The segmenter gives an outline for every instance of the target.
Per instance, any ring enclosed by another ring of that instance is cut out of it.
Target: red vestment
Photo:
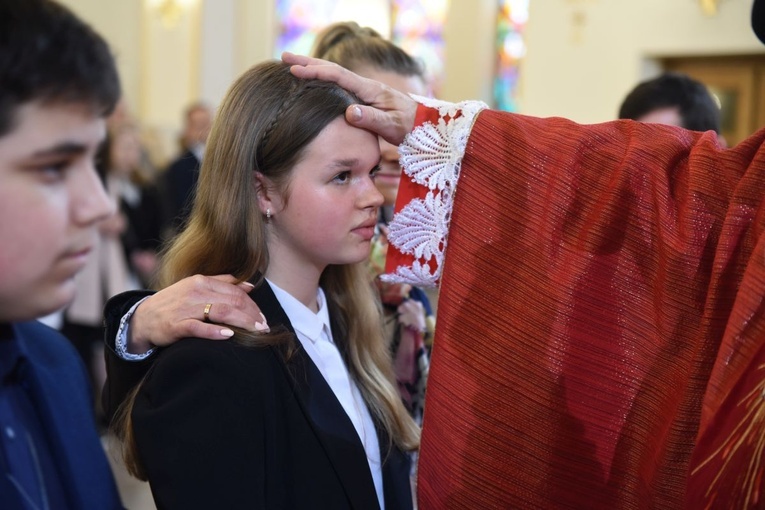
[[[421,510],[449,508],[600,508],[604,509],[738,507],[764,505],[761,446],[765,441],[765,408],[760,385],[765,384],[765,309],[762,302],[765,292],[765,151],[761,151],[765,129],[729,151],[718,148],[715,134],[626,121],[584,126],[562,119],[539,119],[486,110],[478,115],[467,140],[445,239],[438,313],[419,464],[418,497]],[[429,192],[423,185],[403,183],[397,210]],[[389,251],[388,272],[430,257]],[[439,110],[419,106],[417,125],[439,121]]]

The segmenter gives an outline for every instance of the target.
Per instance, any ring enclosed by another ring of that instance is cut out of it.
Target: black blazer
[[[115,350],[115,342],[121,319],[140,299],[152,295],[154,291],[140,290],[124,292],[111,297],[105,305],[104,311],[105,359],[107,376],[101,396],[102,408],[107,419],[111,421],[130,391],[140,382],[151,366],[157,356],[152,356],[142,361],[127,361],[118,356]]]
[[[164,349],[150,371],[137,397],[132,415],[139,455],[146,468],[154,497],[160,509],[254,508],[315,509],[375,509],[379,507],[365,452],[351,421],[318,369],[295,337],[296,352],[286,363],[281,349],[244,347],[232,342],[188,339]],[[384,495],[387,509],[411,509],[412,503],[409,477],[410,457],[394,446],[388,449],[388,435],[378,427],[383,463]],[[251,294],[269,320],[271,327],[282,325],[295,334],[285,313],[268,285],[264,283]]]

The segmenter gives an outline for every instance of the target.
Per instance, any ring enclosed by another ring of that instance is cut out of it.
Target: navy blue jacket
[[[58,332],[37,321],[12,324],[14,337],[27,357],[29,370],[26,376],[30,390],[30,398],[39,415],[44,434],[48,440],[55,465],[62,477],[62,484],[70,508],[81,510],[107,510],[123,508],[110,468],[97,433],[93,414],[92,395],[84,366],[69,341]],[[19,498],[19,493],[6,486],[8,482],[3,479],[0,483],[0,508],[27,508]]]

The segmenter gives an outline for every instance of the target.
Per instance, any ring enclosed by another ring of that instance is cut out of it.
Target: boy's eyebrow
[[[80,154],[88,150],[85,144],[71,142],[66,142],[38,151],[32,154],[32,157],[39,157],[60,156]]]

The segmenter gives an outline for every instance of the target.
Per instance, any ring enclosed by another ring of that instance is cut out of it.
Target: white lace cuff
[[[389,225],[389,240],[391,245],[404,254],[412,255],[415,259],[411,266],[398,266],[392,274],[381,275],[383,280],[389,282],[408,283],[420,286],[436,286],[440,278],[443,264],[452,209],[463,158],[473,124],[478,114],[489,106],[479,101],[452,103],[411,95],[420,104],[438,111],[439,117],[437,123],[426,122],[414,129],[399,147],[400,163],[404,172],[414,182],[428,189],[424,199],[414,199],[395,214]]]
[[[115,341],[115,349],[119,357],[128,361],[141,361],[147,358],[153,354],[155,349],[151,349],[145,353],[139,354],[135,354],[127,352],[127,341],[129,322],[132,316],[139,305],[150,296],[146,296],[132,306],[126,314],[121,318],[119,327]]]

